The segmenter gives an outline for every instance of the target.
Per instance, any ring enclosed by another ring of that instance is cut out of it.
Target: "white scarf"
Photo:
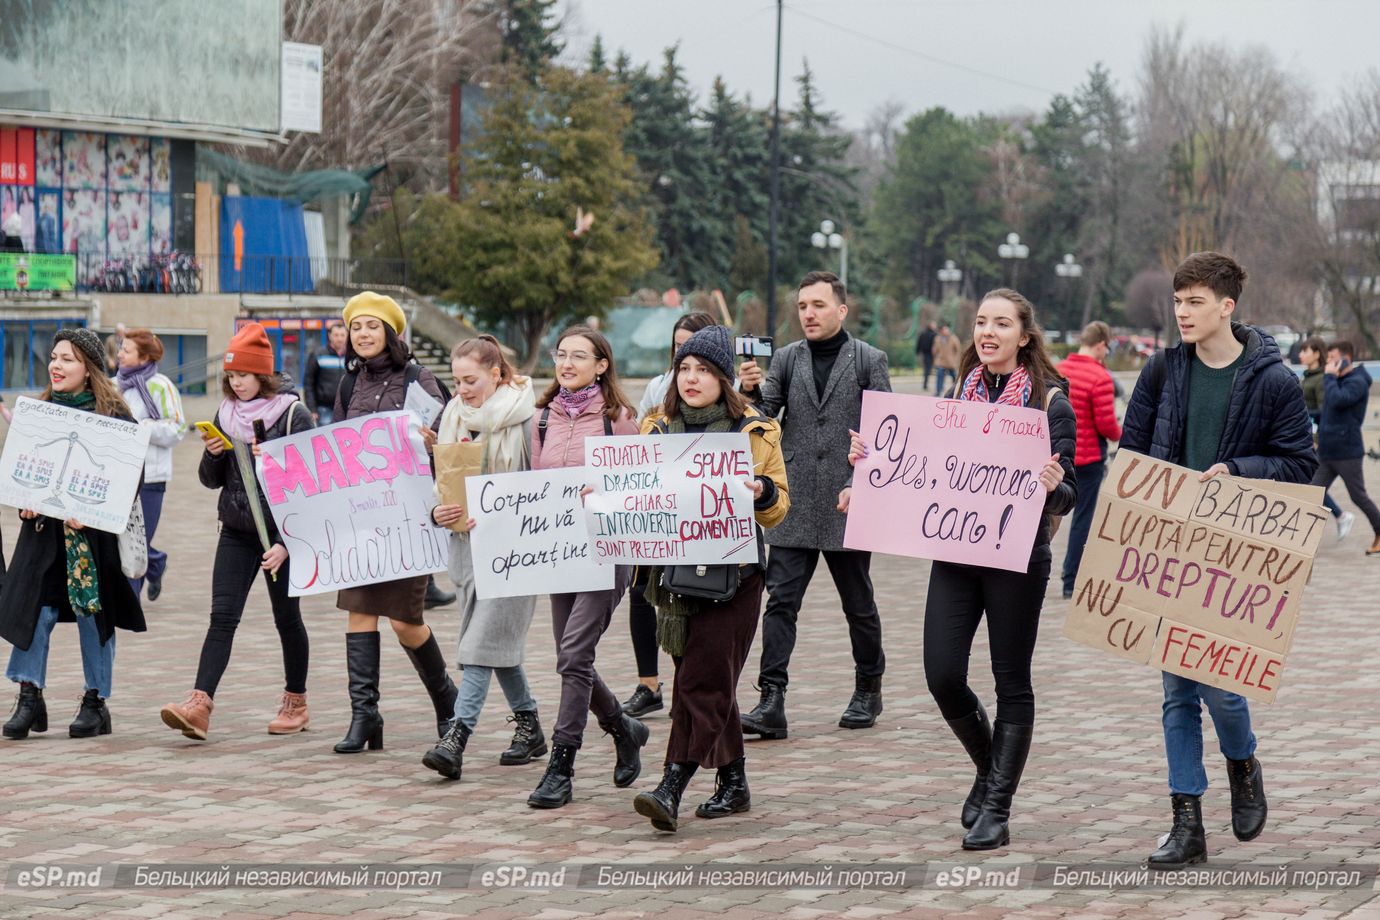
[[[514,377],[511,383],[502,385],[479,407],[470,407],[457,395],[447,405],[442,414],[438,435],[438,444],[456,443],[470,439],[470,432],[477,432],[479,441],[486,442],[487,474],[526,470],[529,464],[529,449],[525,431],[526,424],[535,413],[535,396],[530,377]]]

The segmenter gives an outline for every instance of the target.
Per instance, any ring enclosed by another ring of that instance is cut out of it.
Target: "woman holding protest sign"
[[[383,720],[378,710],[380,657],[379,618],[387,618],[434,704],[438,738],[446,736],[458,693],[449,673],[447,663],[423,616],[428,580],[427,574],[344,589],[338,593],[337,607],[349,613],[346,640],[352,720],[346,735],[333,749],[338,753],[356,753],[383,748]],[[442,404],[448,400],[432,372],[417,365],[403,337],[406,321],[402,308],[390,297],[367,291],[350,298],[342,314],[350,334],[346,352],[346,371],[337,394],[333,416],[337,421],[403,409],[408,387],[414,382]],[[429,452],[436,442],[436,431],[423,425],[420,436]]]
[[[779,524],[789,509],[789,496],[778,422],[764,417],[733,387],[734,369],[729,329],[716,325],[697,331],[676,353],[675,381],[661,408],[643,421],[643,433],[747,432],[755,474],[750,482],[756,519],[759,563],[737,566],[737,591],[727,600],[713,601],[669,590],[662,566],[650,570],[648,594],[655,598],[658,641],[675,662],[674,703],[663,778],[654,791],[637,795],[633,806],[659,830],[676,831],[681,796],[698,767],[717,769],[715,794],[695,810],[698,817],[717,818],[750,810],[750,797],[745,771],[744,743],[735,691],[756,631],[764,582],[765,555],[761,529]]]
[[[47,709],[43,695],[51,634],[58,621],[76,621],[86,689],[76,717],[68,729],[71,738],[111,734],[111,718],[106,703],[112,692],[115,628],[141,632],[147,629],[140,603],[121,567],[118,535],[84,526],[74,519],[56,520],[32,510],[20,510],[21,528],[0,597],[0,636],[15,646],[10,656],[6,677],[20,685],[16,710],[3,728],[3,736],[17,740],[47,729]],[[57,405],[132,422],[133,418],[104,370],[104,355],[98,336],[83,327],[57,330],[48,364],[50,383],[39,398]]]
[[[1053,453],[1038,474],[1045,493],[1044,510],[1025,572],[938,561],[932,562],[924,624],[924,659],[927,684],[950,728],[960,740],[978,770],[975,781],[962,809],[961,824],[970,829],[963,839],[963,849],[990,850],[1009,843],[1009,810],[1029,752],[1035,715],[1031,667],[1040,614],[1051,565],[1050,542],[1054,519],[1071,511],[1077,499],[1074,481],[1075,417],[1060,378],[1045,349],[1043,332],[1036,321],[1033,304],[1011,288],[989,292],[979,304],[972,340],[962,354],[953,398],[1045,410]],[[998,704],[994,726],[968,683],[968,664],[974,635],[985,614]],[[850,462],[867,455],[861,437],[853,437]]]
[[[172,477],[172,450],[185,436],[187,428],[179,392],[170,379],[159,372],[158,365],[164,354],[164,347],[156,335],[146,328],[127,332],[119,349],[116,382],[133,417],[150,430],[141,499],[146,534],[148,561],[146,577],[134,580],[135,593],[140,593],[147,581],[149,602],[159,598],[168,555],[154,548],[152,543],[160,517],[167,486]]]
[[[629,590],[629,629],[640,680],[632,695],[622,705],[625,712],[636,719],[664,708],[662,689],[659,679],[658,652],[656,636],[656,611],[645,598],[647,567],[638,566]],[[674,324],[669,370],[650,380],[638,405],[639,418],[643,419],[660,410],[674,381],[676,352],[695,332],[715,324],[714,318],[706,312],[691,312],[681,316]]]
[[[629,787],[641,772],[640,751],[650,736],[646,726],[623,713],[622,706],[594,669],[596,647],[631,579],[631,567],[616,565],[613,589],[551,595],[552,621],[557,650],[557,670],[562,680],[561,701],[552,735],[552,748],[545,775],[527,801],[534,808],[557,808],[571,802],[574,756],[581,746],[588,713],[594,712],[601,728],[614,738],[617,758],[613,777],[616,787]],[[555,381],[538,400],[531,437],[533,470],[584,466],[586,437],[637,434],[635,410],[618,383],[611,346],[603,334],[583,325],[564,330],[551,354],[555,367]]]
[[[536,596],[478,599],[469,536],[477,520],[466,519],[463,505],[439,503],[431,512],[433,524],[451,528],[449,567],[459,597],[462,616],[458,660],[463,670],[449,732],[423,758],[423,765],[451,779],[460,779],[466,747],[486,700],[492,676],[496,676],[511,709],[515,730],[510,747],[499,756],[502,765],[520,765],[547,754],[547,744],[523,666],[525,643],[535,609]],[[535,396],[530,378],[514,374],[494,336],[482,335],[456,344],[450,359],[457,392],[441,415],[437,446],[469,441],[479,444],[482,450],[481,473],[493,474],[527,470],[531,464],[528,422],[535,412]]]
[[[204,446],[198,477],[206,488],[221,490],[218,500],[219,535],[212,569],[210,621],[201,649],[194,685],[183,704],[169,703],[159,711],[163,723],[189,738],[206,741],[215,693],[229,663],[235,635],[256,576],[263,574],[281,646],[285,676],[278,714],[268,725],[269,734],[294,734],[309,726],[306,691],[310,641],[301,616],[299,598],[289,596],[289,556],[253,473],[251,450],[257,455],[256,425],[261,426],[265,441],[313,428],[310,412],[291,390],[283,391],[284,379],[275,373],[272,346],[263,325],[248,322],[230,341],[223,360],[222,399],[214,420],[215,432],[202,432]]]

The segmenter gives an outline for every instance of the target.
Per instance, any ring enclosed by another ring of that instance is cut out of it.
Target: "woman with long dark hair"
[[[645,598],[647,567],[637,566],[629,592],[629,628],[640,682],[632,694],[622,705],[624,712],[638,719],[665,707],[659,673],[655,610]],[[639,419],[645,419],[653,413],[659,411],[674,383],[676,352],[698,331],[714,324],[714,318],[708,313],[698,311],[684,314],[674,324],[669,369],[648,382],[638,407]]]
[[[557,808],[571,802],[574,757],[582,742],[589,712],[594,712],[601,728],[614,738],[616,753],[614,781],[619,788],[630,786],[641,772],[640,749],[650,737],[647,727],[628,716],[594,668],[596,647],[631,579],[631,566],[616,566],[613,589],[551,595],[552,623],[562,688],[546,773],[527,801],[532,808]],[[634,410],[618,383],[611,346],[604,336],[588,326],[573,326],[562,332],[552,353],[556,380],[537,401],[532,433],[532,470],[584,466],[586,436],[637,434]]]
[[[756,632],[764,583],[765,557],[761,528],[778,525],[789,509],[789,495],[778,422],[764,417],[733,387],[734,371],[730,332],[717,324],[698,331],[676,351],[675,379],[660,410],[643,420],[642,433],[745,432],[749,437],[754,474],[751,483],[760,562],[738,566],[738,588],[733,597],[719,603],[676,594],[665,588],[661,566],[650,570],[648,592],[656,598],[657,638],[675,663],[674,700],[663,778],[654,791],[636,796],[633,806],[659,830],[676,831],[681,796],[698,767],[717,770],[715,794],[695,809],[700,818],[719,818],[750,810],[750,796],[745,770],[744,744],[735,690]]]
[[[139,601],[121,567],[117,535],[83,526],[77,521],[50,518],[32,510],[19,511],[22,524],[9,571],[0,594],[0,636],[13,645],[6,676],[21,686],[15,712],[3,728],[4,737],[18,739],[47,730],[47,709],[43,695],[51,634],[58,621],[76,621],[86,689],[76,717],[68,729],[71,738],[111,734],[111,718],[106,703],[112,692],[116,628],[142,633],[147,628]],[[84,328],[58,329],[50,355],[48,385],[39,398],[43,401],[132,422],[128,408],[104,370],[104,353],[97,335]]]
[[[446,735],[458,695],[443,654],[423,615],[428,576],[421,575],[345,589],[338,593],[337,608],[348,612],[347,661],[352,718],[347,735],[333,749],[340,754],[383,748],[383,720],[378,710],[380,654],[379,618],[387,618],[434,704],[437,738]],[[349,331],[345,374],[336,398],[333,417],[338,421],[372,413],[398,410],[404,406],[413,356],[402,336],[406,323],[405,313],[391,297],[367,291],[350,298],[342,314]],[[412,371],[419,386],[436,400],[445,402],[444,395],[431,371],[421,368]],[[429,451],[437,439],[434,430],[423,427],[422,436]]]
[[[1025,572],[938,561],[932,563],[924,620],[923,649],[927,685],[948,724],[973,761],[978,774],[962,809],[963,849],[989,850],[1008,844],[1010,807],[1028,756],[1035,714],[1031,667],[1039,620],[1051,566],[1050,542],[1054,519],[1071,511],[1077,500],[1074,474],[1075,418],[1059,375],[1044,347],[1044,337],[1030,301],[1012,288],[989,291],[978,306],[972,340],[962,354],[953,398],[1045,410],[1053,454],[1040,470],[1039,480],[1046,493],[1044,511]],[[995,725],[968,684],[968,665],[974,634],[986,616],[997,702]],[[861,439],[854,437],[850,461],[865,454]]]

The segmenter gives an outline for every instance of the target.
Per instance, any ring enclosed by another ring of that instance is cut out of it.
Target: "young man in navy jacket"
[[[1308,484],[1317,466],[1307,410],[1295,376],[1285,363],[1273,338],[1255,327],[1230,320],[1247,276],[1235,260],[1214,251],[1189,255],[1174,275],[1174,312],[1182,343],[1153,356],[1138,380],[1127,409],[1121,447],[1201,471],[1201,481],[1222,474]],[[1226,761],[1231,792],[1233,833],[1242,841],[1254,839],[1264,829],[1267,806],[1247,700],[1236,694],[1164,671],[1163,725],[1174,823],[1167,840],[1147,859],[1151,868],[1169,869],[1206,861],[1206,847],[1200,800],[1208,785],[1203,762],[1201,707],[1206,702]]]

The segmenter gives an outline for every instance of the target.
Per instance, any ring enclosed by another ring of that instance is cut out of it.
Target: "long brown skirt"
[[[346,589],[339,591],[336,604],[338,609],[389,618],[412,624],[424,624],[423,615],[428,576],[423,575]]]
[[[694,762],[705,768],[717,768],[731,763],[744,755],[744,743],[737,702],[737,683],[745,665],[758,624],[764,582],[760,570],[743,579],[734,598],[722,604],[706,604],[689,617],[685,655],[676,660],[670,730],[666,761],[678,763]]]

